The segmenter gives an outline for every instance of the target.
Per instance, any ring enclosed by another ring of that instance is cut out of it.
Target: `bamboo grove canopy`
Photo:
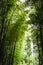
[[[43,65],[43,0],[0,0],[0,65]]]

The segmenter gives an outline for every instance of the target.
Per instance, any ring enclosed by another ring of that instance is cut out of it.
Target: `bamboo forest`
[[[43,0],[0,0],[0,65],[43,65]]]

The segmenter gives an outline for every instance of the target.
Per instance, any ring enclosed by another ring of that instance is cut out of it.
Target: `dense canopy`
[[[0,65],[43,65],[43,0],[0,0]]]

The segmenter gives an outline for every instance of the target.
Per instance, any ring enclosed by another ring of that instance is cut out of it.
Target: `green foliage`
[[[0,8],[1,6],[0,11],[0,16],[1,14],[0,19],[0,32],[1,30],[0,35],[0,54],[2,54],[0,57],[2,57],[2,59],[0,63],[0,65],[29,65],[37,63],[36,64],[38,65],[38,51],[40,55],[40,51],[42,54],[43,54],[41,51],[43,50],[42,49],[42,47],[43,45],[40,39],[42,38],[40,34],[43,33],[43,31],[41,32],[42,27],[43,25],[43,21],[42,23],[43,19],[43,6],[41,5],[43,5],[41,1],[41,0],[36,1],[34,0],[30,1],[32,2],[29,1],[29,4],[28,1],[27,1],[23,3],[22,3],[18,0],[2,0],[4,1],[0,1],[2,4],[0,4]],[[32,53],[31,44],[33,43],[34,48],[32,49],[34,49],[33,53],[37,54],[36,55],[36,56],[33,57],[32,55],[31,57]],[[28,5],[27,6],[27,2],[29,5],[30,8],[31,6],[30,10],[26,10],[25,12],[25,9]],[[30,20],[26,21],[27,18],[30,18]],[[42,45],[40,48],[39,46],[42,44]],[[41,30],[40,27],[40,23],[41,25]],[[41,44],[38,43],[41,42]],[[41,59],[43,58],[41,57],[40,57]],[[29,26],[30,24],[30,28]],[[35,61],[36,59],[36,63]],[[42,35],[43,37],[43,34]],[[41,50],[40,49],[41,47]]]

